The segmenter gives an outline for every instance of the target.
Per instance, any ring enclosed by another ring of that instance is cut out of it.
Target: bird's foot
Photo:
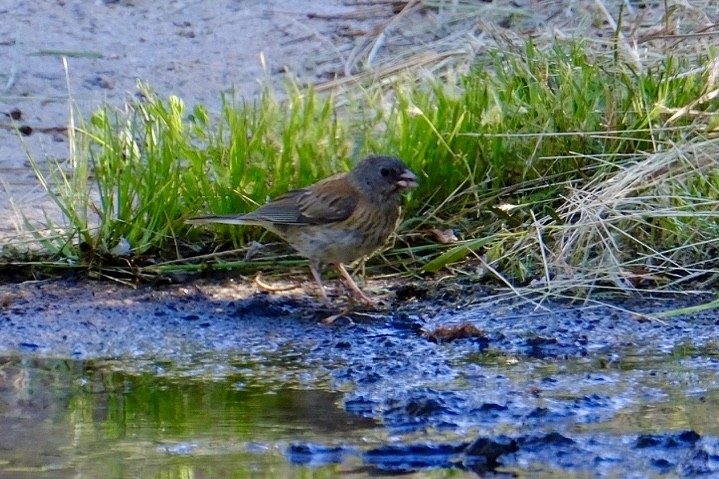
[[[350,298],[352,302],[360,303],[369,306],[376,306],[378,303],[378,301],[367,296],[364,292],[359,289],[353,289],[352,294]]]

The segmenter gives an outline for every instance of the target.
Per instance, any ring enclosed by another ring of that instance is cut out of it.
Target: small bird
[[[321,278],[321,264],[333,264],[348,284],[357,299],[371,304],[372,300],[359,288],[344,266],[373,252],[383,245],[398,225],[400,214],[401,192],[418,186],[417,177],[399,158],[371,155],[360,161],[350,172],[334,175],[307,187],[287,192],[252,212],[242,215],[212,215],[187,219],[189,224],[216,223],[262,226],[282,238],[303,256],[309,259],[310,270],[319,287],[323,302],[327,304],[328,300]]]

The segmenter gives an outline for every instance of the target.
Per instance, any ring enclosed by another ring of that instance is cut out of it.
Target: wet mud
[[[196,283],[133,289],[100,282],[64,280],[0,286],[0,355],[25,358],[68,358],[75,361],[100,361],[113,370],[158,377],[223,379],[240,375],[267,389],[324,390],[336,395],[331,412],[375,424],[381,433],[372,440],[336,435],[324,443],[322,434],[308,439],[290,433],[283,437],[282,455],[290,465],[321,467],[333,464],[357,463],[356,474],[393,474],[440,469],[483,475],[546,477],[585,475],[592,477],[712,476],[719,473],[719,376],[717,318],[713,312],[658,321],[625,310],[649,313],[708,300],[700,297],[692,298],[613,300],[612,307],[547,301],[533,302],[504,295],[475,284],[372,284],[370,290],[383,296],[385,305],[371,310],[357,310],[325,325],[328,312],[302,289],[280,294],[259,293],[230,281],[201,280]]]

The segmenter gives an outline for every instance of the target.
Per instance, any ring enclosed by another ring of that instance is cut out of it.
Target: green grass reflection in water
[[[334,477],[347,464],[308,469],[289,465],[284,456],[286,445],[296,440],[343,444],[357,440],[372,430],[375,422],[345,413],[337,403],[338,394],[289,386],[273,387],[268,383],[254,383],[248,375],[236,374],[210,377],[167,374],[166,365],[155,365],[155,372],[148,371],[148,362],[141,363],[135,372],[120,372],[118,362],[28,359],[7,357],[0,359],[0,416],[4,431],[0,436],[0,477],[62,478],[67,477],[155,477],[164,479],[218,477]],[[122,367],[132,370],[132,365],[122,361]]]

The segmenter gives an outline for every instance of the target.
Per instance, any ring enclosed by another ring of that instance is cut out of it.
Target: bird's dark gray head
[[[388,156],[368,156],[359,162],[348,175],[351,182],[369,197],[381,201],[400,194],[404,190],[418,186],[416,175],[399,158]]]

